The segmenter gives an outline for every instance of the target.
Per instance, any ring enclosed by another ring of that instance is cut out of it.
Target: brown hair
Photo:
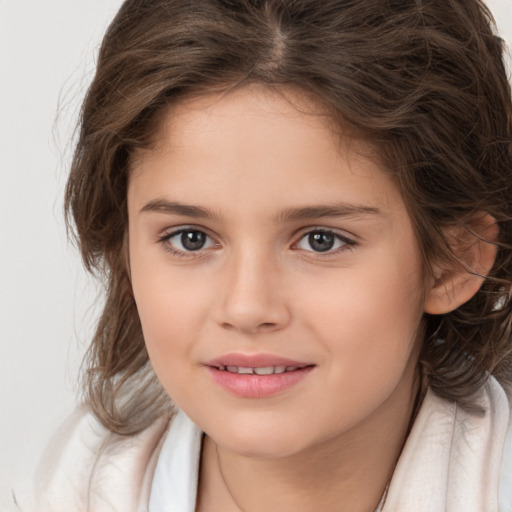
[[[67,187],[66,210],[69,224],[74,221],[76,237],[87,269],[106,278],[106,302],[87,356],[86,397],[96,415],[109,429],[122,433],[134,433],[147,426],[170,402],[156,380],[148,358],[130,283],[126,258],[127,207],[126,194],[130,157],[136,149],[149,146],[158,125],[155,121],[166,106],[187,95],[256,82],[272,85],[289,84],[315,95],[330,111],[332,118],[351,128],[375,146],[398,184],[408,207],[426,263],[454,259],[442,228],[463,225],[477,211],[489,212],[499,224],[498,254],[492,272],[474,298],[451,313],[440,316],[426,316],[421,365],[431,387],[439,395],[465,403],[491,373],[505,385],[511,380],[512,186],[512,98],[502,59],[503,42],[492,33],[492,18],[483,3],[473,0],[126,0],[109,28],[100,49],[96,73],[81,110],[80,134]]]

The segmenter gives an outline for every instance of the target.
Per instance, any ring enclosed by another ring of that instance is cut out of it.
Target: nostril
[[[236,325],[228,322],[223,322],[221,325],[224,329],[232,331],[251,331],[253,332],[270,330],[275,329],[279,324],[272,322],[265,322],[256,324],[252,327]]]

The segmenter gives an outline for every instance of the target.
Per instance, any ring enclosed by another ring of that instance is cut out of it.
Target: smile
[[[229,394],[242,398],[260,399],[277,395],[295,387],[309,375],[316,365],[308,362],[286,358],[270,354],[249,354],[232,353],[220,357],[205,364],[211,379],[222,389]]]
[[[261,376],[277,374],[282,374],[288,372],[292,372],[297,370],[302,367],[296,366],[277,366],[255,367],[230,366],[219,365],[217,370],[225,371],[242,375],[259,375]]]

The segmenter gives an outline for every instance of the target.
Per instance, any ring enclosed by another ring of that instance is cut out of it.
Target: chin
[[[215,429],[209,434],[216,444],[228,450],[244,457],[268,459],[282,458],[290,456],[302,451],[310,445],[305,437],[303,433],[294,432],[282,425],[278,426],[272,423],[264,425],[260,422],[243,428],[222,428],[222,431]],[[232,423],[229,427],[233,427]]]

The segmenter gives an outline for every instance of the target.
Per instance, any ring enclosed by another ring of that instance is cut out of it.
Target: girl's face
[[[209,435],[223,447],[247,456],[279,457],[300,452],[374,424],[410,408],[417,356],[417,335],[423,311],[422,264],[412,225],[397,187],[382,169],[335,134],[314,104],[286,89],[287,98],[258,85],[223,94],[184,101],[167,114],[155,148],[139,152],[133,163],[128,194],[129,224],[129,249],[133,289],[151,362],[168,395]]]

